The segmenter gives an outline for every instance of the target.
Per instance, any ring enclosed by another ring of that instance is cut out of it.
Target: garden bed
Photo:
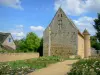
[[[37,69],[43,68],[49,65],[50,64],[62,61],[66,60],[65,59],[60,57],[54,56],[49,56],[51,57],[46,57],[34,58],[25,60],[21,60],[6,62],[1,62],[0,65],[0,74],[3,75],[20,75],[24,74],[24,75],[31,72],[35,71]]]
[[[70,71],[67,75],[100,75],[100,58],[92,58],[88,59],[82,59],[72,65],[72,69]]]

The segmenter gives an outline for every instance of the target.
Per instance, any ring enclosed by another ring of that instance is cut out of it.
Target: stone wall
[[[78,55],[82,57],[83,59],[84,57],[84,52],[85,54],[84,49],[84,39],[79,33],[78,35]]]
[[[60,56],[64,55],[65,56],[69,54],[73,54],[76,55],[77,53],[78,39],[78,31],[75,27],[71,21],[71,20],[68,19],[68,17],[66,17],[65,13],[61,10],[63,9],[59,9],[56,14],[49,26],[51,30],[51,35],[50,33],[51,39],[50,38],[51,42],[51,55],[62,55]],[[48,26],[44,32],[43,37],[43,42],[44,40],[43,45],[43,55],[46,56],[48,55],[48,49],[49,45],[48,47],[49,41],[49,31]]]
[[[73,55],[73,53],[72,49],[73,51],[72,47],[71,47],[67,45],[56,44],[52,44],[54,45],[51,45],[51,55],[53,56],[57,56],[68,57],[69,55]]]
[[[48,56],[48,50],[49,38],[49,29],[48,28],[44,31],[43,36],[43,56]]]
[[[91,48],[91,56],[97,55],[97,50],[96,50],[93,48]],[[100,50],[99,49],[98,54],[100,54]]]
[[[39,54],[37,53],[0,53],[0,62],[13,61],[17,60],[21,60],[33,58],[38,58],[39,56]]]

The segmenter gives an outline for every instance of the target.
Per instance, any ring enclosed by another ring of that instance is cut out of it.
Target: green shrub
[[[96,59],[92,58],[90,59],[83,59],[73,64],[72,67],[71,71],[67,74],[69,75],[100,75],[100,58],[94,58]]]
[[[15,53],[17,51],[15,50],[10,50],[0,49],[0,53]]]

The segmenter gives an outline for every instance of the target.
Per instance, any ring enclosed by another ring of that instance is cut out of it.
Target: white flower
[[[99,70],[99,68],[95,68],[98,70]]]
[[[84,64],[87,65],[87,64],[88,63]]]
[[[85,67],[88,68],[88,67],[89,66]]]

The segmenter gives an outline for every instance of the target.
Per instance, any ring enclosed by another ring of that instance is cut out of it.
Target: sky
[[[91,35],[95,35],[96,30],[93,27],[94,22],[93,21],[96,17],[97,19],[97,13],[99,13],[100,11],[100,0],[0,0],[0,32],[10,32],[14,38],[15,39],[20,39],[25,37],[27,33],[31,32],[35,32],[39,37],[41,37],[43,36],[43,32],[45,29],[50,23],[52,19],[57,11],[59,7],[61,7],[69,18],[71,19],[82,33],[85,28],[89,31],[89,32]]]

